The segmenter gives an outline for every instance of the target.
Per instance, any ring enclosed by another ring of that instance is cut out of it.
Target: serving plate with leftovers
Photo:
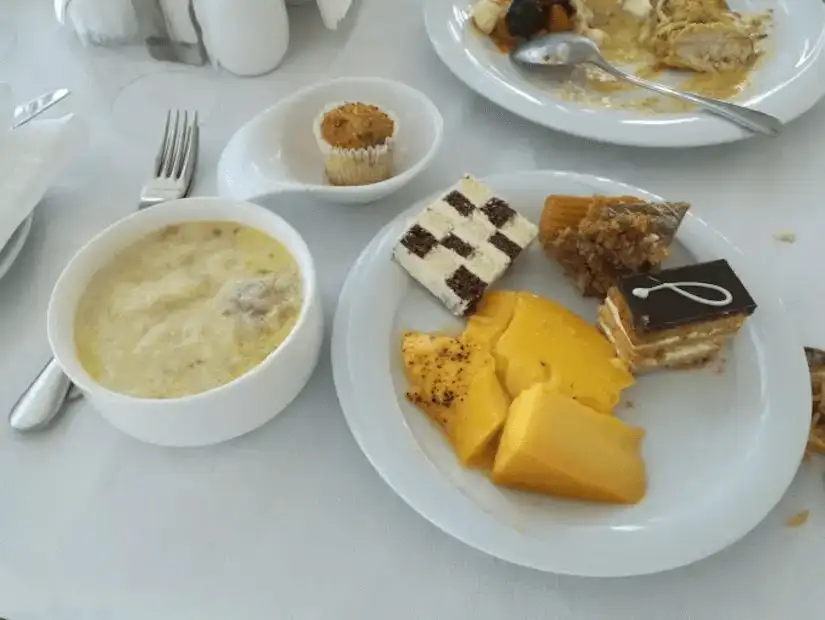
[[[617,576],[650,573],[685,565],[720,550],[748,532],[767,514],[787,488],[805,451],[811,420],[809,370],[770,282],[706,223],[692,215],[687,201],[670,201],[619,183],[571,173],[536,171],[477,179],[467,174],[446,190],[410,208],[380,232],[351,269],[335,318],[332,350],[334,377],[342,407],[359,445],[384,479],[418,512],[465,543],[508,561],[552,572],[591,576]]]
[[[726,142],[748,137],[748,133],[705,116],[685,104],[643,92],[594,68],[526,70],[513,67],[507,53],[519,42],[550,32],[575,32],[591,38],[610,62],[642,77],[661,81],[677,88],[754,107],[788,122],[812,106],[824,93],[810,69],[820,63],[825,15],[820,1],[805,0],[790,7],[765,0],[452,0],[448,2],[428,1],[425,11],[429,36],[440,57],[456,75],[476,91],[513,112],[548,127],[603,141],[646,146],[685,146]]]

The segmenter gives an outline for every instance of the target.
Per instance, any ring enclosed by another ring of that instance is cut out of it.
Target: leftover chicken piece
[[[731,11],[724,0],[571,0],[573,30],[595,41],[606,59],[644,78],[654,79],[666,69],[680,70],[680,89],[718,98],[728,98],[740,93],[747,83],[751,71],[764,51],[764,40],[768,35],[771,23],[771,12],[742,14]],[[681,111],[684,104],[663,103],[659,97],[627,100],[613,95],[633,88],[595,69],[583,67],[573,74],[574,78],[563,86],[562,92],[572,98],[602,106],[649,110],[654,112]]]
[[[559,262],[584,296],[604,296],[619,276],[655,270],[669,254],[670,245],[683,218],[689,208],[688,203],[648,203],[631,196],[608,197],[602,196],[587,197],[552,195],[546,199],[539,227],[539,239],[546,253]]]
[[[744,16],[729,10],[725,0],[654,0],[653,9],[641,33],[640,42],[651,49],[659,62],[665,66],[707,73],[714,73],[738,70],[752,66],[759,53],[756,42],[766,36],[767,15]]]

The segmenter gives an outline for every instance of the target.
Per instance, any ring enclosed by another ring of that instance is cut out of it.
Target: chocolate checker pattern
[[[516,258],[537,236],[538,228],[520,215],[504,200],[493,195],[491,190],[470,176],[466,176],[413,220],[394,248],[393,257],[412,277],[441,301],[454,315],[463,316],[471,313],[489,286],[499,279]]]

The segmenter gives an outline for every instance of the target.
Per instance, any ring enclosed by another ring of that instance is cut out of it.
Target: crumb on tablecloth
[[[796,234],[793,230],[782,229],[774,232],[773,237],[776,241],[784,243],[794,243],[796,240]]]
[[[798,527],[804,525],[807,521],[810,514],[810,510],[805,509],[786,519],[785,524],[788,527]]]

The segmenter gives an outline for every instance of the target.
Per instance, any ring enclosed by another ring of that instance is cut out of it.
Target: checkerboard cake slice
[[[537,237],[537,227],[515,211],[508,203],[468,174],[413,219],[394,248],[393,258],[413,278],[440,300],[454,315],[463,316],[471,313],[489,286],[498,280],[522,251]]]

